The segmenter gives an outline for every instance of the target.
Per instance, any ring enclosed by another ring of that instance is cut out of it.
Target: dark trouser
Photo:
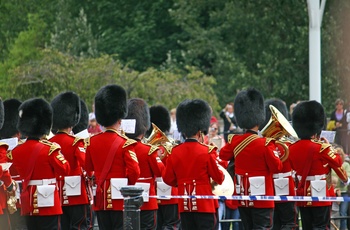
[[[123,211],[96,211],[97,221],[98,219],[98,225],[100,230],[122,230],[123,228]]]
[[[140,213],[140,225],[141,230],[153,230],[157,228],[157,210],[142,210]]]
[[[244,229],[250,230],[255,229],[253,230],[258,230],[271,229],[273,225],[273,219],[274,209],[272,208],[253,208],[239,207],[239,210]]]
[[[9,215],[11,225],[11,229],[14,230],[23,230],[27,229],[26,224],[25,216],[21,216],[21,212],[20,208],[17,208],[17,211],[12,214]],[[0,226],[4,226],[1,224],[0,222]]]
[[[190,212],[184,212],[180,214],[181,219],[181,223],[182,229],[187,230],[212,230],[217,229],[217,217],[216,213],[210,213]]]
[[[6,230],[11,229],[10,218],[9,219],[9,214],[7,209],[3,209],[3,214],[0,214],[0,229],[2,229]]]
[[[63,214],[61,217],[61,226],[63,230],[67,229],[74,230],[84,230],[88,229],[88,225],[87,220],[88,214],[89,208],[88,210],[88,205],[74,205],[70,206],[62,206]]]
[[[330,210],[331,210],[330,206],[322,206],[320,207],[299,207],[301,218],[302,226],[303,230],[321,230],[329,229],[330,221]]]
[[[181,229],[181,225],[180,218],[178,210],[178,205],[176,204],[172,204],[168,205],[160,205],[158,206],[157,217],[157,230],[177,230]]]
[[[298,215],[297,208],[295,202],[285,202],[281,203],[275,203],[274,215],[273,222],[273,230],[291,230],[298,229]]]
[[[60,215],[53,215],[51,216],[25,216],[26,222],[26,223],[28,230],[57,230],[61,229],[60,226]]]

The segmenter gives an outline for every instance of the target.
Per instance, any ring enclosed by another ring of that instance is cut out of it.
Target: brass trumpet
[[[298,140],[298,136],[293,128],[289,122],[279,110],[272,105],[268,105],[271,111],[271,117],[269,121],[266,125],[261,131],[261,136],[272,138],[276,140],[276,144],[279,144],[284,149],[284,153],[280,158],[283,163],[288,157],[289,153],[288,145],[285,143],[293,143],[297,138]]]

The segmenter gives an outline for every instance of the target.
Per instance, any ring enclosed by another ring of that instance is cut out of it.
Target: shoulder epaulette
[[[208,153],[212,152],[213,150],[219,148],[217,146],[213,144],[209,145],[199,142],[201,144],[207,147],[208,147],[208,151],[210,151]]]
[[[127,139],[122,148],[124,148],[130,145],[137,143],[138,142],[132,139]]]
[[[330,148],[332,152],[333,151],[334,153],[334,150],[331,145],[332,144],[324,143],[323,142],[319,144],[321,144],[321,146],[320,153],[324,151],[325,149]]]
[[[228,143],[231,143],[232,140],[234,135],[236,134],[229,134],[228,137]]]
[[[84,138],[76,137],[75,138],[73,142],[72,146],[76,145],[79,141],[84,140]]]
[[[51,155],[52,153],[53,152],[58,149],[60,149],[60,145],[56,143],[45,140],[40,140],[40,142],[46,145],[50,146],[49,154],[47,155]]]
[[[6,155],[8,156],[6,157],[12,161],[13,159],[12,154],[12,150],[8,151]]]
[[[176,146],[172,145],[168,144],[170,145],[162,145],[169,156],[170,154],[171,156],[172,150],[173,148],[177,146],[175,145]]]
[[[84,148],[87,148],[88,145],[89,147],[90,143],[90,137],[86,138],[84,140]]]
[[[151,145],[150,144],[151,147],[148,153],[148,155],[150,155],[159,149],[157,146]]]

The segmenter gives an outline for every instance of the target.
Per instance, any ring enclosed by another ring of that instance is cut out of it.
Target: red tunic
[[[30,139],[23,143],[24,144],[19,145],[13,149],[11,154],[13,159],[13,163],[12,167],[16,167],[17,170],[22,178],[26,178],[28,170],[28,163],[31,162],[30,158],[32,157],[31,154],[38,143],[43,146],[40,151],[39,155],[36,160],[33,172],[31,176],[30,180],[35,180],[50,179],[55,178],[56,174],[64,175],[68,174],[70,169],[69,164],[61,153],[59,145],[43,140],[34,140]],[[39,216],[54,215],[62,214],[62,211],[58,193],[57,188],[55,189],[54,196],[54,207],[47,207],[39,208],[36,203],[37,201],[37,190],[36,185],[28,185],[28,190],[30,195],[29,199],[29,203],[21,203],[22,207],[25,206],[31,211],[29,213],[25,213],[25,215],[35,215]]]
[[[192,139],[188,139],[183,143],[178,145],[173,148],[167,161],[165,173],[163,179],[165,183],[171,186],[178,186],[178,195],[213,195],[210,180],[211,178],[220,185],[224,179],[224,173],[218,169],[216,158],[216,147],[206,145]],[[179,212],[196,212],[215,213],[218,206],[217,200],[213,199],[194,199],[179,199]]]
[[[273,174],[281,171],[283,166],[278,156],[278,151],[275,151],[276,147],[274,142],[272,139],[262,138],[255,134],[248,132],[242,135],[237,135],[231,134],[228,138],[228,143],[220,150],[219,157],[224,160],[229,160],[233,158],[235,148],[249,137],[254,138],[254,140],[244,147],[241,151],[235,158],[235,175],[240,175],[240,193],[243,195],[250,195],[250,188],[249,177],[263,176],[265,179],[265,195],[270,196],[274,196]],[[274,208],[274,201],[240,201],[240,206],[243,207],[268,208]]]
[[[138,141],[135,147],[135,151],[139,162],[140,172],[140,177],[137,182],[146,183],[150,183],[150,187],[149,194],[151,196],[156,196],[155,185],[155,181],[156,177],[161,177],[164,166],[160,160],[158,156],[158,147],[142,143]],[[157,200],[156,198],[149,198],[149,202],[144,202],[142,206],[141,205],[141,210],[153,210],[158,209]]]
[[[65,206],[88,204],[89,202],[86,189],[85,177],[83,175],[83,168],[81,168],[85,166],[85,156],[84,139],[77,138],[69,134],[63,132],[59,132],[49,140],[52,142],[55,142],[61,146],[61,151],[65,158],[69,162],[70,168],[70,172],[67,176],[80,176],[81,178],[80,189],[81,187],[81,195],[73,196],[65,196],[63,193],[63,188],[65,183],[63,175],[57,175],[58,184],[60,193],[60,197],[62,205]]]
[[[0,181],[4,182],[3,183],[0,187],[0,214],[3,214],[3,209],[7,208],[7,193],[6,188],[11,185],[12,180],[9,172],[8,170],[6,171],[1,171],[0,174]],[[7,157],[6,157],[8,146],[8,145],[4,143],[0,143],[0,163],[6,163],[7,161]]]
[[[321,142],[310,140],[300,140],[289,146],[290,153],[289,157],[292,168],[296,171],[296,175],[302,176],[305,166],[312,155],[311,167],[308,171],[307,176],[324,175],[328,177],[332,168],[343,182],[347,182],[348,177],[345,171],[342,167],[342,163],[340,155],[336,154],[330,144],[326,144]],[[297,202],[297,206],[305,207],[324,206],[330,206],[332,202]],[[297,195],[304,196],[311,196],[310,180],[306,180],[301,190]],[[327,183],[326,196],[330,196],[330,190],[332,187],[330,183]]]
[[[103,197],[97,199],[103,199],[104,203],[103,209],[100,208],[94,205],[94,210],[113,210],[122,211],[123,209],[123,199],[111,199],[110,178],[128,178],[128,185],[134,185],[140,175],[140,170],[135,150],[136,141],[129,139],[125,136],[118,133],[117,131],[109,129],[102,133],[97,134],[91,137],[87,141],[86,157],[85,168],[89,176],[94,173],[97,183],[99,179],[104,167],[106,159],[112,144],[118,137],[122,142],[122,143],[115,154],[111,168],[107,175],[105,180],[102,184],[102,189]]]

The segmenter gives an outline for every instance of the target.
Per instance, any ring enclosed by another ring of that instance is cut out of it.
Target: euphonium
[[[164,148],[166,152],[163,156],[159,157],[162,159],[170,152],[172,147],[176,145],[176,142],[170,138],[166,136],[166,134],[161,131],[153,122],[152,125],[153,128],[152,132],[148,138],[144,140],[144,143],[155,145],[162,145]]]
[[[287,144],[286,145],[287,142],[291,143],[298,138],[298,137],[295,131],[289,122],[279,110],[272,105],[268,105],[271,111],[271,117],[269,121],[266,125],[261,131],[261,135],[265,137],[269,137],[275,139],[276,139],[276,144],[278,144],[284,149],[284,153],[280,158],[283,163],[286,159],[287,159],[289,154],[289,150]]]
[[[173,143],[171,142],[175,142],[169,138],[153,123],[152,124],[153,130],[149,137],[145,140],[145,144],[146,143],[154,145],[161,144],[168,142]]]

